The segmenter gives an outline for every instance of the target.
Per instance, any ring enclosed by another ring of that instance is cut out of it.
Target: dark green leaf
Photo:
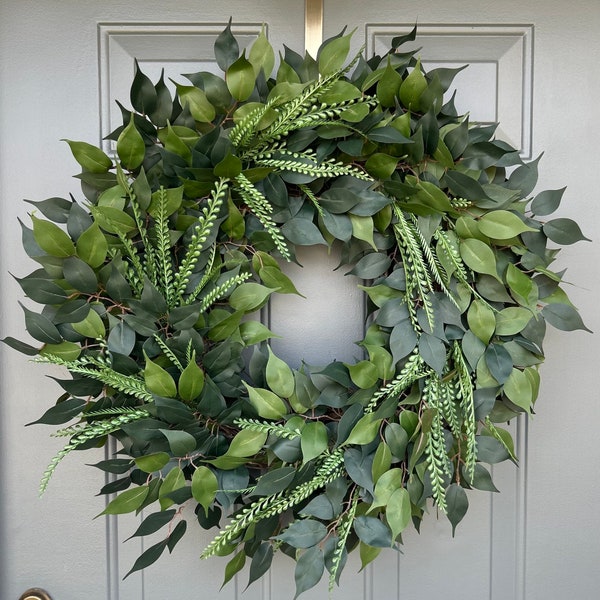
[[[581,317],[575,308],[566,304],[549,304],[542,309],[542,315],[546,321],[558,329],[565,331],[571,331],[581,329],[591,332],[584,324]]]
[[[137,112],[143,115],[149,114],[155,109],[157,101],[157,93],[154,86],[149,78],[141,71],[137,60],[134,60],[135,69],[135,73],[130,92],[130,100],[133,107]]]
[[[451,484],[446,491],[447,509],[447,516],[452,525],[452,535],[454,536],[456,527],[465,515],[468,509],[469,504],[465,490],[457,484]]]
[[[321,522],[310,519],[295,520],[283,533],[276,537],[296,548],[309,548],[321,542],[327,536],[327,529]]]
[[[167,544],[167,540],[163,540],[144,551],[138,558],[129,572],[124,577],[124,579],[133,573],[149,566],[158,560],[162,554]]]
[[[239,46],[237,41],[231,31],[231,18],[227,26],[218,36],[214,45],[214,52],[217,63],[221,70],[225,72],[234,61],[238,59],[239,55]]]
[[[296,592],[294,598],[294,600],[303,592],[313,587],[318,583],[322,576],[324,571],[324,558],[323,551],[319,546],[315,546],[305,551],[297,560],[295,571]]]
[[[152,513],[145,518],[136,530],[130,537],[129,539],[134,537],[150,535],[154,533],[166,525],[171,522],[176,513],[176,509],[174,509]]]
[[[52,407],[49,409],[37,420],[27,424],[28,425],[39,424],[49,424],[53,425],[62,424],[67,422],[81,413],[83,408],[86,404],[86,401],[79,398],[68,398]]]
[[[255,495],[269,496],[277,493],[287,488],[292,481],[296,474],[296,467],[281,467],[267,472],[258,479],[257,485],[253,493]]]
[[[543,226],[543,232],[547,237],[556,243],[563,245],[569,245],[583,240],[590,241],[582,232],[578,224],[570,218],[558,218],[546,222]]]
[[[392,543],[391,531],[383,522],[376,518],[362,515],[356,518],[353,525],[356,533],[361,541],[369,546],[378,547],[390,547]]]

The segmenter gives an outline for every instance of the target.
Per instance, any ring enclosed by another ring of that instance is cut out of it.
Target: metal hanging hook
[[[26,591],[20,596],[19,600],[52,600],[52,597],[45,590],[38,588],[31,588]]]
[[[323,40],[323,4],[324,0],[305,0],[305,48],[315,59],[318,50]]]

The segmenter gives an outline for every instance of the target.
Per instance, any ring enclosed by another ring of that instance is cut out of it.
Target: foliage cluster
[[[94,466],[115,476],[100,492],[114,495],[104,514],[146,511],[135,537],[168,532],[138,558],[129,573],[149,566],[180,540],[188,525],[179,507],[192,503],[201,528],[222,528],[201,556],[232,555],[225,569],[225,584],[249,561],[250,583],[266,572],[277,549],[295,559],[297,595],[315,585],[327,570],[331,589],[338,580],[349,552],[358,549],[364,567],[385,547],[398,547],[410,522],[418,528],[431,501],[456,527],[468,509],[467,489],[496,491],[486,464],[515,459],[512,437],[501,424],[534,410],[546,323],[566,331],[585,327],[562,287],[563,273],[551,270],[558,246],[584,239],[579,227],[569,218],[544,219],[558,208],[564,189],[535,194],[538,160],[525,164],[511,145],[494,138],[495,126],[481,126],[458,114],[447,93],[458,70],[439,68],[426,73],[415,53],[399,50],[416,32],[394,40],[388,55],[348,60],[350,34],[326,40],[315,59],[286,49],[275,71],[275,54],[263,32],[248,50],[241,51],[229,27],[215,41],[215,58],[225,77],[206,72],[193,73],[171,93],[163,78],[153,84],[137,65],[128,108],[122,107],[123,125],[107,137],[115,142],[115,157],[86,142],[67,141],[79,166],[84,202],[54,197],[34,204],[31,227],[22,223],[24,249],[40,268],[18,281],[27,297],[44,307],[39,313],[23,306],[27,331],[40,347],[8,338],[3,341],[41,362],[63,365],[71,376],[58,382],[64,392],[37,423],[69,424],[56,433],[70,439],[43,474],[42,492],[59,461],[71,451],[96,447],[112,435],[119,443],[119,454]],[[364,280],[368,309],[361,361],[291,369],[268,345],[273,334],[258,316],[272,294],[299,293],[281,268],[281,260],[295,260],[296,246],[337,244],[349,272]]]

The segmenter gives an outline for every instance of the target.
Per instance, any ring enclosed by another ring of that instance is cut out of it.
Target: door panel
[[[235,32],[242,43],[249,43],[265,21],[274,48],[303,46],[304,5],[298,0],[195,2],[131,2],[78,0],[47,3],[7,0],[0,7],[0,200],[4,216],[0,222],[0,334],[23,338],[20,288],[7,272],[22,276],[33,268],[22,252],[17,218],[28,219],[23,197],[38,200],[71,192],[81,198],[77,182],[70,177],[77,169],[63,138],[99,142],[118,121],[114,98],[127,103],[134,56],[154,79],[165,64],[169,75],[211,68],[213,39],[233,14]],[[549,331],[539,412],[531,426],[513,424],[521,467],[504,464],[493,469],[500,495],[470,494],[470,511],[453,539],[446,519],[425,521],[421,534],[406,534],[404,555],[388,551],[359,575],[359,558],[351,556],[335,598],[377,600],[444,597],[453,600],[526,600],[594,597],[600,582],[598,570],[600,518],[596,506],[600,489],[591,474],[600,461],[594,423],[600,415],[591,376],[600,342],[580,332],[567,335]],[[357,51],[364,40],[368,53],[381,52],[391,37],[419,23],[422,60],[429,66],[473,64],[456,78],[458,108],[470,111],[473,120],[502,122],[499,135],[519,147],[526,158],[547,151],[541,164],[540,189],[568,186],[563,213],[580,221],[591,238],[598,219],[598,204],[592,196],[597,126],[592,119],[600,84],[593,76],[599,51],[600,5],[587,0],[574,7],[555,2],[505,0],[499,3],[451,0],[429,2],[378,0],[368,3],[324,0],[324,38],[339,32],[342,26],[357,27],[353,43]],[[48,439],[48,427],[22,427],[37,418],[59,393],[57,385],[43,375],[49,368],[33,366],[8,348],[0,347],[0,482],[0,598],[11,600],[33,585],[47,588],[56,600],[164,600],[196,593],[206,598],[276,600],[294,597],[293,562],[280,556],[271,572],[245,592],[245,574],[218,593],[226,559],[198,560],[206,537],[189,532],[171,555],[164,555],[156,566],[121,581],[143,548],[141,541],[121,542],[137,527],[134,518],[91,519],[104,508],[104,500],[90,494],[103,484],[99,471],[82,465],[81,457],[70,455],[58,469],[43,499],[35,494],[44,464],[61,447],[60,440]],[[289,267],[306,300],[279,298],[271,305],[270,327],[286,331],[286,339],[277,341],[277,350],[291,362],[323,363],[332,359],[352,360],[359,352],[352,342],[361,337],[362,301],[351,278],[323,251],[309,249],[299,256],[304,269]],[[600,291],[596,244],[581,244],[563,251],[571,282],[593,281],[591,290],[574,287],[571,294],[591,329],[599,329],[592,302]],[[301,597],[314,600],[326,597],[326,581]],[[86,463],[104,459],[104,450],[98,450],[95,460],[88,453]],[[172,581],[186,581],[175,590]]]

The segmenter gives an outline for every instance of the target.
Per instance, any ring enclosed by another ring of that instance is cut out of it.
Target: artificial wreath
[[[71,377],[58,382],[65,392],[37,422],[56,425],[76,421],[54,433],[69,440],[43,473],[42,492],[60,460],[73,450],[93,448],[115,437],[118,453],[94,466],[115,476],[100,492],[113,495],[104,514],[145,512],[135,536],[166,533],[137,559],[129,573],[149,566],[181,539],[188,526],[181,505],[192,504],[200,527],[220,529],[201,556],[228,555],[225,584],[248,562],[250,583],[266,572],[277,549],[296,560],[296,595],[315,585],[327,569],[331,589],[337,583],[349,552],[358,548],[363,567],[385,548],[401,545],[403,531],[412,523],[417,529],[431,503],[456,526],[468,510],[467,489],[496,490],[484,464],[516,459],[510,434],[501,424],[533,409],[538,392],[546,322],[564,331],[585,327],[562,287],[563,273],[550,270],[559,246],[585,238],[570,218],[542,219],[558,208],[563,190],[544,191],[531,198],[537,177],[537,160],[525,165],[516,149],[494,137],[495,127],[470,123],[446,96],[457,69],[438,68],[426,73],[414,52],[398,51],[416,32],[394,39],[387,55],[348,59],[351,35],[339,35],[323,43],[315,59],[286,48],[274,75],[275,54],[264,33],[243,53],[228,26],[215,40],[215,58],[225,77],[208,72],[193,73],[171,93],[162,76],[155,84],[136,67],[128,108],[121,106],[124,124],[107,137],[115,142],[115,156],[85,142],[67,141],[78,164],[84,200],[53,198],[36,203],[31,228],[22,223],[24,249],[40,268],[18,281],[27,297],[44,307],[40,312],[23,306],[27,331],[41,346],[6,338],[5,342],[41,362],[64,366]],[[260,310],[273,294],[299,293],[280,265],[294,260],[297,245],[339,245],[343,262],[363,283],[368,309],[359,362],[290,368],[268,345],[275,333],[260,321]]]

